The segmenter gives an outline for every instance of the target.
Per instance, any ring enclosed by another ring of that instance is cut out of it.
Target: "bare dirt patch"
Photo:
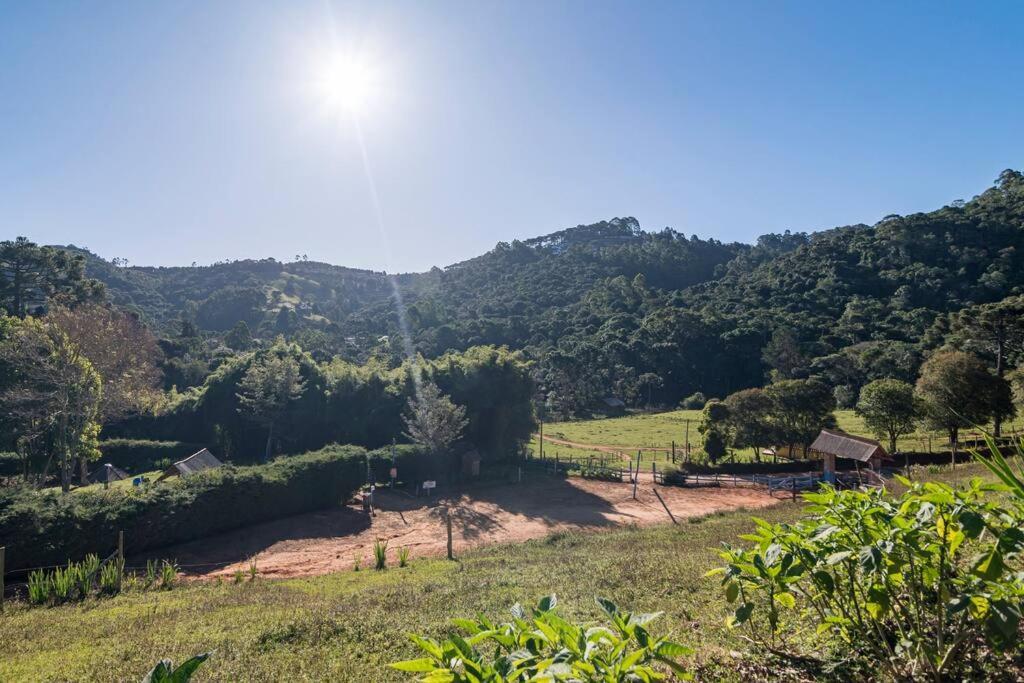
[[[402,492],[377,491],[377,515],[369,519],[356,505],[276,520],[159,551],[159,557],[175,558],[188,576],[211,578],[248,570],[251,557],[255,557],[260,576],[287,577],[318,575],[351,568],[358,558],[364,568],[372,563],[374,541],[387,540],[390,548],[408,547],[411,557],[443,556],[446,551],[445,511],[452,510],[455,553],[477,546],[537,538],[561,530],[594,530],[632,524],[643,525],[671,523],[648,483],[641,482],[634,501],[630,484],[586,480],[537,477],[517,484],[481,485],[428,498],[413,498]],[[748,488],[692,488],[658,487],[659,492],[676,519],[741,508],[760,508],[776,502],[765,491]]]

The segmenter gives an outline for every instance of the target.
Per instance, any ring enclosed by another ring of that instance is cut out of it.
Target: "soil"
[[[520,483],[482,484],[459,490],[440,491],[431,498],[413,497],[403,491],[377,490],[375,516],[368,517],[357,504],[276,520],[161,550],[158,557],[176,559],[186,577],[211,578],[248,571],[253,557],[261,577],[300,577],[351,569],[357,558],[364,568],[372,564],[374,541],[386,539],[393,554],[398,547],[407,547],[412,558],[445,555],[447,544],[445,514],[450,509],[453,522],[453,546],[456,554],[472,547],[537,538],[561,530],[595,530],[633,524],[639,526],[672,523],[649,483],[641,481],[634,501],[632,484],[536,476]],[[658,486],[658,492],[677,520],[719,511],[769,506],[777,501],[765,491],[751,488],[682,488]]]

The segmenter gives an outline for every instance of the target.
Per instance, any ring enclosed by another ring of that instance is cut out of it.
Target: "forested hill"
[[[496,246],[486,254],[446,268],[395,277],[406,305],[405,325],[416,349],[428,357],[478,344],[503,344],[528,350],[550,409],[564,414],[583,411],[611,395],[633,403],[673,403],[696,390],[714,396],[763,383],[769,372],[780,378],[814,373],[841,391],[854,392],[877,373],[913,378],[923,353],[945,342],[946,314],[1024,292],[1024,180],[1019,172],[1005,171],[993,186],[968,202],[955,202],[930,213],[887,217],[874,226],[856,225],[809,234],[765,235],[753,246],[687,237],[671,229],[645,233],[634,218],[617,219]],[[130,267],[88,256],[87,272],[105,283],[112,301],[136,310],[171,338],[185,329],[209,338],[208,349],[237,346],[246,334],[264,342],[279,334],[296,340],[318,357],[401,357],[401,323],[394,304],[393,283],[385,274],[310,262],[242,261],[199,267],[164,268]],[[187,358],[196,376],[209,359]],[[179,372],[176,383],[191,382]],[[171,364],[175,345],[167,343]]]

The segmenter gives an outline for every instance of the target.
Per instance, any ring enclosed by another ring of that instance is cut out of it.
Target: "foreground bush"
[[[512,608],[512,622],[494,624],[481,617],[475,620],[462,619],[454,621],[466,634],[465,638],[455,635],[441,643],[417,636],[410,637],[428,657],[394,663],[391,667],[401,671],[422,674],[422,681],[459,683],[549,681],[574,681],[614,683],[621,681],[653,681],[666,679],[666,675],[652,666],[657,663],[685,678],[688,674],[676,661],[677,657],[692,654],[691,649],[665,639],[652,637],[644,627],[661,614],[632,614],[622,611],[612,602],[602,599],[597,601],[609,618],[610,625],[587,627],[570,623],[555,613],[556,600],[553,595],[540,600],[538,606],[527,611],[518,604]]]
[[[127,552],[136,553],[203,537],[250,524],[329,507],[349,498],[365,479],[365,452],[356,446],[333,446],[305,455],[279,459],[264,466],[226,467],[139,489],[76,492],[72,494],[23,490],[4,496],[0,503],[0,536],[7,548],[6,556],[8,569],[62,564],[95,553],[105,557],[115,547],[118,530],[124,530]]]
[[[1024,537],[1020,512],[985,494],[999,487],[974,481],[962,491],[938,483],[916,484],[901,480],[910,490],[897,498],[880,491],[837,491],[828,487],[822,493],[806,494],[809,516],[794,524],[770,524],[757,520],[757,533],[744,537],[756,545],[748,549],[727,547],[720,553],[727,565],[713,572],[721,575],[726,598],[737,605],[730,624],[748,629],[751,639],[772,649],[794,647],[787,639],[809,621],[820,634],[830,634],[845,653],[880,668],[895,680],[926,677],[938,681],[970,673],[968,653],[978,658],[980,647],[999,653],[1017,647],[1024,587],[1024,575],[1020,574]]]

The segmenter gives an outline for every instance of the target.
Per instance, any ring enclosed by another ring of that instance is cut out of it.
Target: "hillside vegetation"
[[[312,262],[245,261],[179,268],[151,268],[112,264],[88,254],[86,272],[104,283],[113,301],[136,310],[166,332],[167,386],[198,384],[218,354],[240,345],[238,327],[244,323],[244,336],[266,341],[279,334],[296,341],[322,361],[336,355],[359,361],[375,356],[397,362],[406,352],[393,287],[402,291],[411,347],[429,357],[482,344],[507,345],[538,361],[534,371],[550,411],[562,417],[585,413],[608,395],[635,405],[672,405],[695,391],[719,397],[745,387],[762,385],[767,377],[821,377],[848,402],[866,382],[884,377],[913,381],[923,357],[949,340],[949,315],[1022,293],[1024,283],[1024,179],[1017,171],[1004,171],[995,185],[968,201],[956,201],[929,213],[887,217],[876,224],[840,227],[810,234],[769,234],[752,245],[728,244],[686,236],[672,229],[645,233],[634,218],[617,219],[499,245],[477,258],[425,273],[394,276]],[[203,348],[184,348],[176,342],[183,319],[209,341]]]

